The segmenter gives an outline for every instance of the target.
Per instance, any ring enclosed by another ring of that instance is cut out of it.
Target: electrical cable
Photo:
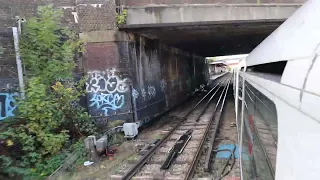
[[[233,150],[228,149],[214,150],[212,151],[216,153],[221,152],[227,151],[231,153],[231,154],[228,159],[224,166],[223,167],[221,171],[214,179],[215,180],[221,180],[221,179],[229,174],[233,168],[235,163],[235,154],[236,146],[234,143],[234,147]],[[225,173],[225,170],[229,163],[231,158],[232,158],[232,162],[229,169]]]

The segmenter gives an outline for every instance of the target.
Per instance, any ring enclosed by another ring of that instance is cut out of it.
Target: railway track
[[[194,174],[193,179],[202,179],[200,178],[216,180],[232,178],[236,179],[240,177],[239,159],[236,157],[238,156],[236,148],[237,148],[237,138],[234,111],[234,100],[231,93],[228,94],[230,95],[226,97],[225,103],[221,104],[216,112],[215,119],[210,127],[210,131],[207,136],[201,153],[197,165],[196,170]],[[223,112],[224,107],[228,109],[228,111]],[[225,91],[233,91],[229,88]]]
[[[231,81],[232,75],[227,75],[221,78],[220,82],[214,87],[189,111],[185,114],[180,122],[176,124],[174,128],[142,157],[138,161],[135,165],[130,168],[121,178],[122,180],[137,179],[186,179],[192,179],[194,172],[207,137],[209,132],[212,133],[212,127],[215,127],[217,132],[219,122],[215,122],[221,115],[229,86]],[[181,147],[177,146],[183,137],[186,137],[184,143]],[[174,151],[176,147],[179,147],[179,153]],[[168,155],[172,155],[173,159],[167,158]]]

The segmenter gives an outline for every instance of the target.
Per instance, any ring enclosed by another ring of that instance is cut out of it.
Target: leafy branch
[[[126,24],[127,17],[127,13],[128,13],[126,9],[124,9],[120,12],[122,13],[117,13],[116,16],[116,21],[117,25],[121,25]]]

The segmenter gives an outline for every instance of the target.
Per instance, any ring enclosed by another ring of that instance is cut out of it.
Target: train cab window
[[[245,89],[244,87],[245,95],[245,107],[243,116],[244,118],[244,127],[242,133],[242,144],[243,142],[242,151],[242,163],[244,179],[257,179],[270,180],[274,179],[276,166],[277,147],[278,141],[278,127],[276,106],[270,99],[260,92],[247,82],[245,82]]]
[[[287,63],[287,61],[278,61],[280,62],[276,62],[263,64],[252,66],[247,67],[247,73],[256,75],[257,76],[270,80],[278,82],[282,81],[281,80],[281,78]]]

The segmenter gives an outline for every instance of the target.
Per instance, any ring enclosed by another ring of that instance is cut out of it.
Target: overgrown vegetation
[[[108,146],[112,146],[118,144],[122,144],[120,143],[124,142],[125,139],[123,134],[121,133],[115,133],[111,135],[109,135],[108,140]]]
[[[117,13],[116,16],[116,22],[119,26],[120,25],[126,24],[127,16],[127,11],[128,10],[124,9],[120,12],[122,13]]]
[[[38,16],[28,20],[23,29],[20,40],[20,53],[27,70],[26,77],[26,81],[25,98],[18,100],[18,108],[15,118],[7,120],[8,123],[3,126],[0,133],[0,179],[5,178],[14,177],[20,179],[43,179],[59,167],[65,158],[71,150],[78,149],[82,153],[84,147],[76,143],[81,137],[95,133],[95,127],[87,112],[79,104],[80,99],[84,94],[84,78],[77,82],[73,79],[75,66],[74,59],[75,55],[82,50],[81,43],[78,39],[77,35],[61,25],[60,22],[62,15],[62,11],[54,10],[51,5],[38,8]],[[70,147],[71,143],[76,145]]]

